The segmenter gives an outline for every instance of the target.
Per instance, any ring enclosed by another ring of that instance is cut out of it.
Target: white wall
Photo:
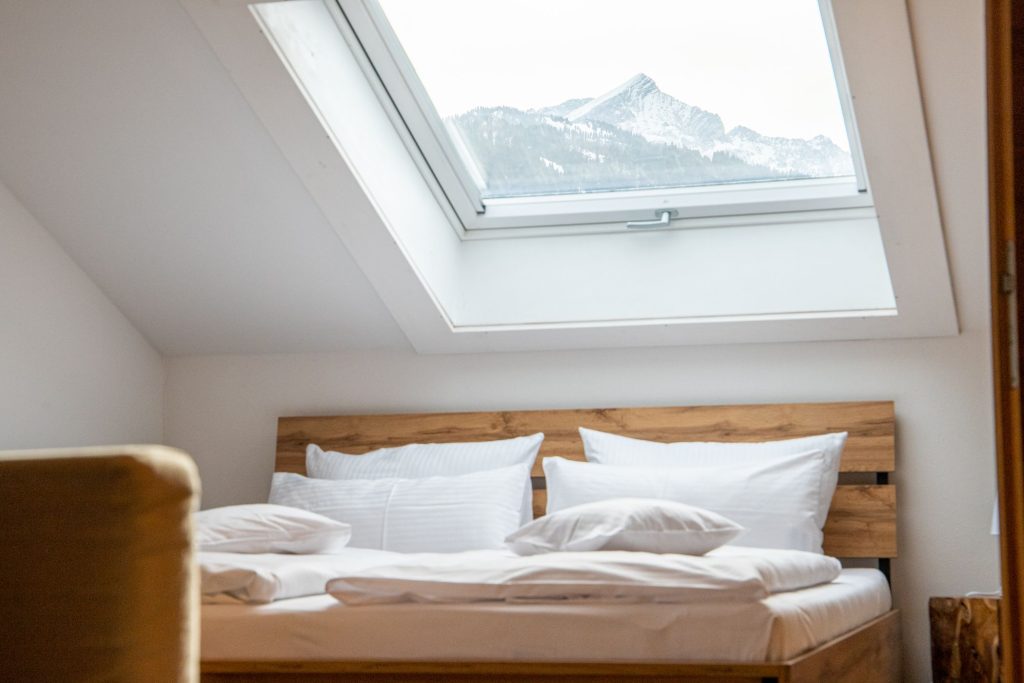
[[[203,475],[206,506],[264,499],[272,467],[276,418],[283,415],[351,412],[504,409],[886,399],[897,401],[900,557],[894,564],[896,596],[902,610],[909,680],[928,679],[927,597],[995,588],[998,584],[997,548],[988,532],[994,489],[994,474],[986,226],[983,4],[978,0],[914,0],[910,9],[962,334],[954,338],[566,352],[420,356],[408,351],[353,352],[324,355],[216,356],[168,359],[165,398],[166,441],[193,453]]]
[[[0,449],[69,446],[161,441],[163,369],[160,356],[4,186],[0,184],[0,395]]]

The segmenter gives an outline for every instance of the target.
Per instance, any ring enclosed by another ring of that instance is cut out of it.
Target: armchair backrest
[[[184,452],[157,446],[129,446],[0,453],[0,639],[4,653],[0,660],[0,681],[161,681],[186,683],[198,680],[198,582],[193,551],[192,512],[196,509],[199,485],[195,465]]]

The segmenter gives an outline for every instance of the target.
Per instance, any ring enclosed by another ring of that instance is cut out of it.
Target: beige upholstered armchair
[[[197,680],[197,636],[198,588],[192,546],[191,513],[197,505],[198,479],[193,461],[183,452],[154,445],[0,453],[0,681],[60,681],[187,682]]]

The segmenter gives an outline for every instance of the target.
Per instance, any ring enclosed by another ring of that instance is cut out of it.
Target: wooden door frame
[[[1024,198],[1024,6],[1013,0],[987,0],[987,11],[990,240],[990,258],[995,416],[1000,525],[1000,539],[1003,598],[1001,607],[1002,629],[1003,677],[1007,681],[1024,681],[1024,506],[1024,444],[1020,382],[1022,359],[1020,339],[1024,297],[1024,243],[1022,237]]]

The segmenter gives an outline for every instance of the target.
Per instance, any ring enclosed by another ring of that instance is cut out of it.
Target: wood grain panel
[[[862,683],[872,681],[884,681],[893,682],[901,680],[900,624],[897,611],[893,610],[860,627],[791,661],[786,675],[780,679],[780,683]]]
[[[581,674],[562,673],[555,667],[551,673],[543,673],[539,670],[526,673],[484,672],[476,673],[451,673],[442,669],[438,673],[422,672],[395,673],[386,668],[379,672],[350,672],[320,673],[301,671],[290,673],[271,672],[213,673],[202,672],[200,679],[202,683],[544,683],[639,683],[650,680],[660,683],[774,683],[783,679],[777,677],[674,674],[647,673],[645,667],[625,666],[612,666],[613,673],[602,674],[597,672]]]
[[[596,662],[592,663],[526,662],[471,662],[333,661],[229,662],[203,662],[201,671],[203,683],[215,681],[274,683],[286,681],[342,681],[346,683],[390,681],[443,683],[449,681],[481,682],[508,681],[523,683],[534,681],[605,683],[635,683],[644,679],[675,683],[761,683],[765,680],[780,680],[785,674],[786,666],[781,663],[755,663],[745,664],[725,663],[671,664],[638,662],[624,663]]]
[[[841,465],[842,472],[892,472],[895,467],[895,422],[893,402],[867,402],[636,408],[328,416],[318,417],[284,417],[279,420],[275,471],[305,473],[304,453],[307,443],[316,443],[326,449],[359,454],[378,448],[417,443],[492,440],[545,432],[540,457],[556,456],[584,460],[582,444],[577,430],[580,426],[653,441],[765,441],[845,431],[849,433]],[[534,474],[542,475],[539,458]]]
[[[892,485],[841,485],[836,488],[824,530],[824,553],[834,557],[857,558],[893,558],[897,557],[896,487]]]

